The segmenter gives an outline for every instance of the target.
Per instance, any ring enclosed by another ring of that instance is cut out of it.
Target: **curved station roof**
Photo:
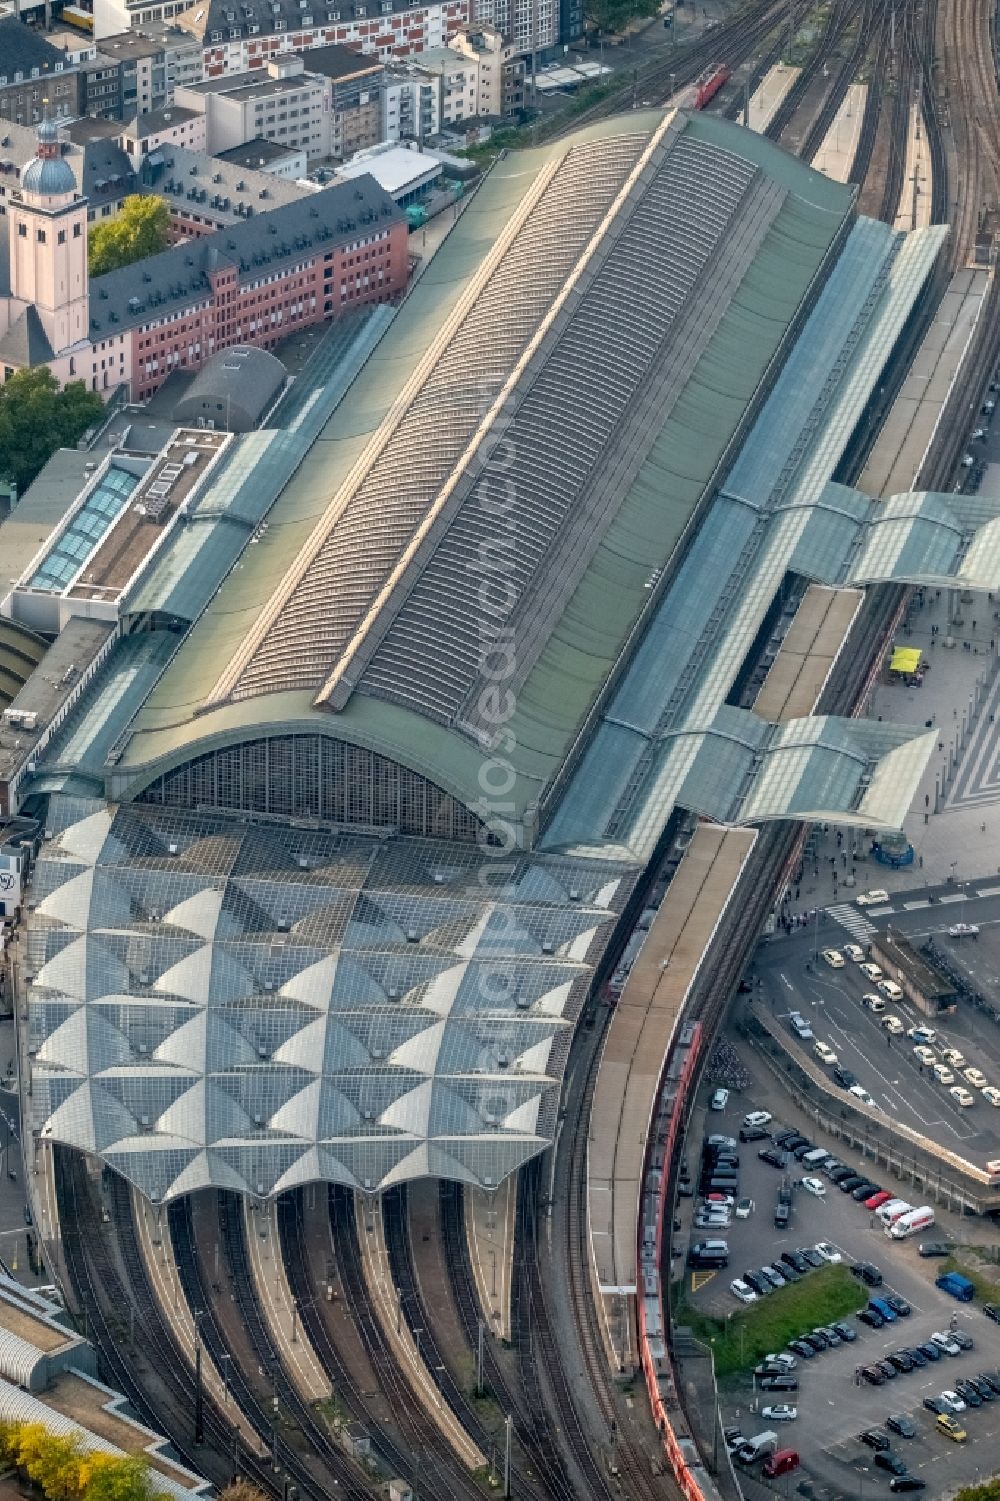
[[[508,155],[491,170],[401,305],[341,325],[276,408],[273,429],[242,436],[123,611],[182,628],[125,634],[101,679],[51,745],[38,784],[53,794],[30,928],[34,1101],[41,1130],[96,1152],[158,1199],[210,1182],[264,1195],[315,1177],[366,1189],[429,1173],[492,1186],[551,1139],[570,1035],[635,884],[678,807],[728,826],[792,817],[898,827],[936,737],[910,728],[815,717],[774,724],[733,704],[738,680],[787,577],[856,591],[877,580],[951,580],[1000,587],[1000,508],[961,497],[907,494],[882,505],[832,478],[943,241],[941,229],[905,235],[855,215],[854,190],[824,179],[759,136],[715,118],[646,112],[607,122],[543,150]]]

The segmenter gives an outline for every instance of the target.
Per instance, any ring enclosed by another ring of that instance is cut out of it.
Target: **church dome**
[[[69,164],[61,154],[56,123],[47,119],[38,126],[38,149],[36,157],[27,164],[21,174],[21,191],[45,197],[74,194],[77,189],[75,176]]]

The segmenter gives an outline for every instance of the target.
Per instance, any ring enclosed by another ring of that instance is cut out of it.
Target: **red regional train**
[[[731,77],[732,71],[728,65],[723,64],[715,66],[705,71],[693,84],[694,93],[693,108],[702,110]]]

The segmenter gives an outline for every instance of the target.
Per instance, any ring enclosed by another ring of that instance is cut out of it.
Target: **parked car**
[[[859,1435],[860,1442],[875,1450],[887,1450],[890,1446],[890,1439],[878,1429],[869,1429]]]
[[[772,1422],[783,1422],[797,1420],[797,1407],[789,1404],[778,1404],[771,1406],[766,1406],[761,1409],[761,1416],[765,1419]]]
[[[797,1363],[793,1355],[783,1352],[767,1354],[764,1358],[767,1363],[779,1365],[785,1370],[791,1370],[795,1368]]]
[[[950,1356],[957,1356],[961,1354],[961,1346],[957,1344],[949,1333],[939,1331],[931,1334],[929,1342]]]
[[[968,1407],[977,1408],[983,1405],[984,1400],[974,1383],[965,1378],[961,1378],[956,1381],[955,1389]]]
[[[891,1414],[886,1420],[886,1426],[894,1433],[903,1438],[911,1439],[915,1437],[918,1431],[916,1426],[908,1415],[902,1414]]]
[[[949,1093],[959,1106],[966,1108],[971,1107],[975,1102],[972,1092],[966,1088],[961,1086],[955,1086],[950,1089]]]
[[[891,1293],[885,1295],[885,1301],[895,1314],[900,1317],[906,1317],[910,1315],[911,1311],[911,1307],[907,1301],[898,1294]]]
[[[835,949],[829,948],[822,951],[822,957],[827,964],[832,968],[837,969],[844,967],[845,963],[844,957],[842,953]]]
[[[858,1317],[859,1321],[871,1328],[876,1330],[884,1327],[886,1321],[878,1311],[869,1307],[864,1309],[859,1312]]]
[[[931,1241],[918,1244],[918,1255],[925,1258],[944,1257],[950,1255],[950,1248],[948,1243],[940,1241]]]
[[[986,1372],[982,1372],[975,1378],[981,1393],[985,1387],[991,1390],[996,1398],[1000,1393],[1000,1376],[996,1373]]]
[[[788,1342],[788,1348],[801,1358],[806,1359],[811,1359],[815,1357],[816,1352],[811,1345],[807,1344],[804,1340],[796,1338]]]
[[[838,1321],[831,1326],[840,1336],[841,1340],[846,1343],[850,1343],[855,1341],[857,1337],[857,1331],[844,1321]]]
[[[839,1346],[842,1342],[842,1338],[834,1326],[829,1325],[827,1326],[818,1326],[814,1329],[813,1333],[826,1339],[828,1346],[832,1348]]]
[[[790,1222],[791,1214],[790,1206],[786,1202],[779,1201],[775,1207],[773,1219],[774,1227],[780,1230],[787,1228]]]
[[[883,978],[883,972],[880,966],[873,962],[862,962],[859,966],[861,972],[873,983],[878,981]]]
[[[948,1412],[948,1406],[938,1396],[928,1396],[922,1399],[924,1408],[939,1416]]]
[[[848,1193],[863,1183],[864,1179],[859,1174],[852,1174],[848,1177],[840,1180],[837,1186],[843,1193]]]
[[[811,1267],[815,1268],[823,1265],[824,1258],[819,1253],[817,1249],[813,1247],[802,1247],[797,1249],[797,1254],[805,1260]]]
[[[799,1382],[795,1376],[787,1374],[778,1374],[762,1378],[759,1384],[761,1392],[783,1392],[787,1393],[797,1391]]]
[[[952,1389],[946,1389],[939,1393],[940,1400],[944,1404],[946,1411],[957,1414],[966,1410],[966,1403],[957,1391]]]
[[[762,1161],[782,1171],[787,1166],[787,1155],[782,1151],[777,1150],[773,1148],[763,1149],[758,1151],[758,1158]]]
[[[900,1373],[908,1373],[914,1369],[914,1363],[908,1351],[902,1350],[890,1353],[886,1358]]]
[[[908,1347],[907,1351],[916,1368],[924,1368],[928,1363],[927,1357],[920,1346],[916,1347]]]
[[[815,1253],[820,1257],[823,1262],[830,1264],[836,1264],[842,1261],[842,1254],[832,1243],[823,1241],[816,1244],[814,1248]]]
[[[737,1299],[745,1304],[749,1304],[757,1301],[759,1296],[747,1283],[740,1279],[734,1279],[730,1284],[730,1290]]]
[[[887,903],[889,900],[888,892],[884,889],[880,888],[876,888],[860,894],[855,898],[856,904],[862,907]]]
[[[920,1344],[916,1349],[923,1354],[926,1360],[933,1363],[943,1358],[943,1352],[940,1347],[933,1342],[929,1340]]]
[[[713,1111],[722,1111],[726,1108],[729,1098],[729,1090],[725,1088],[718,1088],[713,1093],[709,1102],[709,1108]]]
[[[838,1063],[838,1055],[830,1045],[821,1041],[816,1043],[813,1050],[815,1055],[825,1065],[832,1066]]]
[[[874,1365],[865,1365],[860,1368],[860,1373],[863,1380],[867,1383],[876,1386],[884,1384],[886,1379],[884,1374],[878,1366]]]
[[[886,1359],[880,1359],[874,1363],[883,1373],[887,1379],[895,1379],[898,1374],[897,1368]]]
[[[982,1311],[987,1318],[996,1323],[1000,1324],[1000,1306],[991,1303],[983,1304]]]
[[[749,1218],[755,1207],[753,1198],[743,1197],[738,1200],[735,1206],[735,1216],[737,1219],[744,1220]]]
[[[956,1442],[965,1442],[967,1438],[967,1433],[963,1426],[953,1417],[949,1413],[939,1415],[936,1419],[936,1428],[945,1436]]]
[[[809,1264],[803,1256],[797,1251],[790,1250],[782,1253],[780,1258],[781,1262],[785,1263],[793,1267],[798,1272],[803,1274],[809,1270]]]
[[[974,1348],[974,1341],[971,1335],[957,1327],[951,1334],[952,1339],[964,1353]]]
[[[865,1182],[852,1190],[851,1197],[857,1202],[865,1201],[872,1196],[874,1192],[878,1191],[879,1186],[870,1182]]]
[[[988,1081],[984,1073],[979,1069],[975,1067],[967,1067],[962,1069],[963,1076],[968,1083],[976,1089],[982,1090],[987,1086]]]
[[[760,1127],[767,1126],[773,1119],[771,1113],[765,1110],[758,1110],[749,1113],[745,1116],[742,1124],[744,1128]]]
[[[858,1082],[856,1076],[849,1070],[839,1064],[833,1068],[833,1078],[838,1085],[846,1090],[850,1089],[854,1085]]]
[[[881,1025],[889,1035],[901,1035],[905,1029],[903,1021],[897,1016],[893,1014],[884,1014],[881,1019]]]
[[[739,1141],[744,1144],[755,1141],[769,1139],[770,1134],[766,1128],[762,1127],[742,1127],[739,1132]]]
[[[881,1189],[865,1200],[865,1207],[872,1211],[876,1210],[884,1203],[889,1202],[892,1196],[888,1191]]]
[[[800,1181],[802,1189],[811,1195],[818,1198],[825,1197],[826,1191],[826,1186],[821,1178],[809,1176],[811,1177],[803,1177]]]
[[[880,1270],[870,1262],[860,1261],[850,1268],[853,1275],[870,1287],[877,1287],[882,1285],[883,1279]]]
[[[859,964],[864,960],[865,952],[863,948],[857,943],[850,942],[843,945],[843,952],[848,959],[855,963]]]
[[[900,1476],[907,1473],[907,1464],[890,1449],[874,1454],[873,1463],[875,1467],[889,1472],[892,1476]]]
[[[741,1280],[760,1296],[764,1296],[772,1290],[771,1285],[754,1271],[747,1271],[742,1274]]]
[[[926,1481],[908,1472],[902,1475],[894,1476],[890,1479],[889,1486],[890,1491],[894,1493],[913,1492],[926,1488]]]

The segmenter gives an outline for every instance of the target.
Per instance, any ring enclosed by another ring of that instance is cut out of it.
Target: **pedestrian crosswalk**
[[[854,906],[848,902],[826,907],[827,914],[846,929],[856,941],[865,945],[876,930],[874,925]]]

